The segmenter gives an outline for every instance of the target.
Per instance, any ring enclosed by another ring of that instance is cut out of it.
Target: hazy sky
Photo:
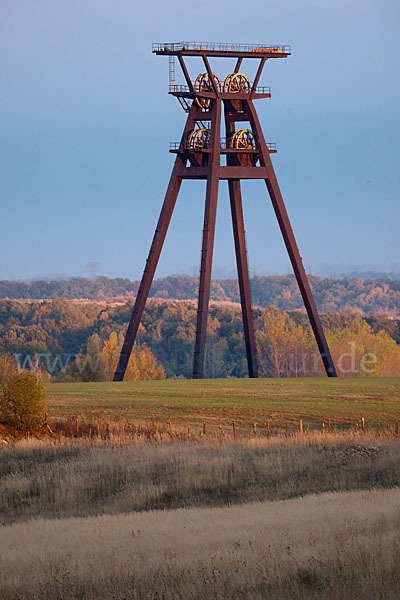
[[[203,0],[197,3],[157,0],[138,2],[123,0],[2,0],[0,4],[0,191],[1,213],[0,278],[27,278],[45,275],[82,273],[86,262],[97,261],[103,274],[136,277],[141,275],[174,159],[168,151],[169,141],[179,140],[185,116],[176,99],[168,95],[168,59],[151,55],[151,42],[180,40],[291,44],[292,57],[267,62],[261,85],[272,86],[272,99],[256,102],[266,138],[279,144],[273,161],[305,265],[314,270],[322,263],[389,267],[400,263],[399,217],[400,149],[399,0],[252,0]],[[184,181],[157,275],[196,271],[200,255],[205,183]],[[250,265],[253,273],[288,272],[288,260],[263,182],[249,182],[242,185]],[[235,266],[226,182],[221,182],[214,264],[229,271]],[[213,68],[223,78],[230,70],[230,61],[216,60]],[[202,70],[200,63],[191,64],[193,78]],[[252,75],[251,64],[242,69]]]

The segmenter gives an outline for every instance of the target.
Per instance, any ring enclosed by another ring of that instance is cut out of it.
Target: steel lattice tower
[[[266,143],[253,102],[258,99],[270,98],[270,88],[257,87],[267,59],[287,57],[290,53],[290,46],[279,46],[182,42],[152,45],[154,54],[170,56],[170,94],[177,97],[188,116],[180,142],[171,144],[170,151],[177,155],[131,317],[113,380],[123,380],[143,312],[181,185],[183,179],[206,180],[206,192],[193,372],[193,378],[201,378],[203,373],[214,239],[219,180],[227,180],[228,184],[249,376],[258,377],[257,357],[252,310],[240,181],[244,179],[261,179],[265,182],[315,337],[327,375],[335,378],[336,372],[280,190],[270,156],[276,149],[274,144]],[[222,82],[210,67],[209,59],[214,57],[236,58],[235,69]],[[201,58],[205,69],[193,83],[184,60],[187,56]],[[255,59],[259,62],[254,80],[251,84],[245,74],[239,71],[244,59]],[[174,81],[174,56],[178,59],[186,84],[177,86]],[[252,129],[236,129],[236,123],[249,122]],[[226,136],[221,138],[221,122],[223,116]],[[225,164],[221,164],[221,155],[226,157]]]

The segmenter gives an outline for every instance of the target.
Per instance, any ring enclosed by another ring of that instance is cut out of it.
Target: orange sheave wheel
[[[209,77],[207,72],[203,72],[198,75],[195,81],[194,86],[194,92],[213,92],[213,88],[212,83]],[[195,101],[200,108],[204,110],[208,110],[210,103],[210,98],[202,98],[196,97]],[[218,91],[222,91],[222,85],[221,81],[217,75],[214,72],[212,75]]]
[[[209,140],[211,130],[206,128],[200,128],[192,131],[189,136],[188,140],[188,144],[189,148],[194,149],[198,149],[207,148]]]
[[[224,91],[228,93],[250,93],[251,89],[250,83],[246,75],[242,73],[230,73],[226,78],[224,82]]]
[[[235,132],[232,138],[231,143],[231,147],[235,149],[242,150],[250,150],[255,148],[254,137],[251,130],[243,129]]]

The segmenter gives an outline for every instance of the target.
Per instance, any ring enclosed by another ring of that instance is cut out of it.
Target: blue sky
[[[103,274],[136,278],[141,275],[173,163],[167,143],[180,138],[185,116],[176,99],[168,95],[168,59],[151,55],[151,42],[183,40],[291,44],[292,57],[268,62],[260,85],[272,86],[272,99],[256,103],[266,138],[279,144],[273,161],[304,262],[315,273],[321,264],[400,269],[399,215],[400,145],[399,3],[394,0],[304,0],[204,1],[186,5],[176,1],[135,2],[123,0],[3,0],[0,5],[0,196],[1,208],[0,277],[8,279],[83,273],[87,261],[97,261]],[[184,182],[157,274],[196,273],[200,255],[205,186],[203,182]],[[251,273],[285,273],[291,270],[265,188],[260,181],[243,184],[244,207]],[[226,182],[221,183],[214,261],[214,275],[232,273],[235,265]],[[229,72],[231,64],[216,60],[213,69],[223,77]],[[193,64],[192,76],[203,69]],[[251,68],[244,63],[243,70],[251,75]]]

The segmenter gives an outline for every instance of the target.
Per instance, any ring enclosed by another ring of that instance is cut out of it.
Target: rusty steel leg
[[[114,376],[113,381],[122,381],[124,377],[145,305],[150,289],[171,218],[179,191],[181,185],[182,179],[176,176],[176,171],[182,166],[182,162],[178,155],[173,169],[163,205],[145,267],[137,296],[120,355],[119,360]]]
[[[253,378],[258,377],[258,366],[257,355],[254,331],[253,316],[251,306],[251,297],[246,245],[241,194],[240,180],[228,180],[228,184],[234,237],[236,258],[241,301],[242,313],[249,377]],[[225,124],[227,137],[232,135],[235,130],[235,112],[229,113],[225,105]],[[232,161],[234,157],[227,155],[227,165],[238,164]],[[237,71],[240,67],[239,59],[234,70]]]
[[[275,174],[270,174],[269,178],[265,181],[282,234],[290,259],[308,315],[316,340],[321,357],[328,377],[335,377],[337,376],[335,367],[322,326],[309,283],[296,242],[276,178]]]
[[[259,153],[260,162],[261,166],[267,167],[268,177],[265,181],[286,247],[297,281],[315,337],[322,360],[328,377],[336,377],[337,375],[335,367],[320,320],[307,277],[298,248],[276,177],[268,151],[260,124],[252,101],[247,101],[246,107]]]
[[[267,187],[281,231],[299,287],[307,312],[316,340],[321,357],[328,377],[335,377],[337,376],[335,367],[322,326],[307,277],[286,210],[275,174],[270,173],[270,175],[266,182]]]
[[[214,241],[217,201],[219,181],[219,174],[212,173],[207,182],[206,201],[204,219],[202,250],[200,273],[199,295],[198,302],[197,321],[193,371],[193,379],[203,378],[206,334],[211,278],[212,260]]]
[[[209,302],[211,279],[212,259],[214,242],[216,215],[219,181],[220,153],[220,136],[221,100],[214,100],[214,105],[211,116],[212,120],[211,131],[211,138],[210,142],[211,152],[209,160],[209,171],[207,179],[202,248],[197,319],[195,347],[193,369],[193,379],[203,378],[207,322]]]
[[[186,163],[186,158],[182,155],[178,154],[176,158],[160,215],[153,239],[132,313],[115,373],[112,381],[122,381],[124,377],[145,305],[150,289],[171,218],[182,182],[182,178],[178,177],[177,173]],[[189,112],[182,135],[183,140],[189,131],[195,126],[197,110],[193,104]]]
[[[251,305],[251,297],[245,234],[242,205],[240,182],[239,180],[229,180],[228,182],[235,248],[241,302],[243,323],[247,358],[249,375],[250,379],[258,377],[258,372],[257,355],[254,331],[253,317]]]

